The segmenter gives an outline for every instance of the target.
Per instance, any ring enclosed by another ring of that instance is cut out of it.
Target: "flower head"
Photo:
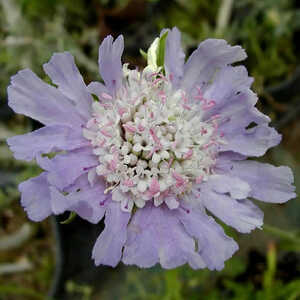
[[[187,263],[193,268],[222,269],[225,261],[238,249],[236,242],[225,234],[222,228],[207,211],[240,232],[247,233],[263,225],[263,212],[250,201],[249,197],[266,202],[283,203],[294,197],[293,176],[288,167],[277,167],[246,159],[263,155],[267,150],[280,142],[280,135],[268,125],[270,119],[255,108],[257,97],[250,89],[252,81],[244,67],[230,65],[246,58],[244,50],[238,46],[232,47],[223,40],[209,39],[201,43],[186,62],[180,43],[180,32],[174,28],[162,32],[147,51],[148,66],[143,70],[131,69],[125,63],[122,67],[123,37],[119,36],[114,42],[110,35],[101,44],[99,50],[99,61],[100,73],[104,83],[93,82],[86,86],[75,65],[73,57],[68,53],[54,54],[49,63],[44,65],[44,69],[57,87],[47,85],[29,70],[23,70],[13,77],[8,89],[9,105],[16,111],[40,121],[46,126],[29,134],[9,138],[8,143],[16,158],[27,160],[35,159],[45,172],[20,184],[21,203],[31,220],[40,221],[52,214],[60,214],[66,211],[76,212],[79,216],[93,223],[98,223],[105,215],[105,228],[96,241],[93,251],[94,263],[116,266],[120,260],[127,264],[135,264],[141,267],[150,267],[159,262],[163,268],[172,268]],[[41,154],[55,152],[55,157],[51,159]]]

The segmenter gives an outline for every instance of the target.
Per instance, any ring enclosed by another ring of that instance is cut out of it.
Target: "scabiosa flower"
[[[175,28],[162,31],[146,53],[148,64],[144,70],[130,69],[126,63],[122,67],[123,37],[119,36],[114,42],[110,35],[101,44],[99,50],[99,69],[104,83],[93,82],[86,86],[70,54],[66,52],[54,54],[49,63],[44,64],[44,70],[56,86],[47,85],[30,70],[22,70],[12,77],[8,92],[9,105],[16,112],[40,121],[46,126],[29,134],[9,138],[8,143],[16,159],[30,160],[35,159],[45,172],[20,184],[21,203],[31,220],[40,221],[51,215],[71,211],[92,223],[98,223],[105,215],[105,228],[96,241],[92,254],[96,264],[115,266],[121,261],[126,264],[150,267],[158,263],[165,268],[172,268],[187,263],[193,268],[223,269],[225,261],[238,249],[237,243],[225,234],[212,215],[244,234],[263,225],[263,212],[247,198],[254,198],[263,202],[283,203],[294,197],[293,176],[288,167],[278,167],[246,159],[262,156],[267,150],[280,142],[280,135],[267,125],[271,120],[255,108],[257,97],[250,89],[252,81],[244,67],[230,65],[246,58],[245,51],[239,46],[231,47],[225,40],[211,39],[203,41],[186,61],[180,45],[180,32]],[[56,154],[52,159],[44,154],[51,152]]]

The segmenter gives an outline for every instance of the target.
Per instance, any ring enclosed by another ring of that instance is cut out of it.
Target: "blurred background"
[[[140,48],[146,50],[162,28],[176,26],[183,32],[183,46],[187,54],[191,53],[202,40],[210,37],[225,38],[229,43],[242,45],[246,49],[248,57],[245,63],[251,76],[255,78],[253,88],[260,98],[258,108],[270,116],[273,124],[284,136],[280,146],[269,151],[263,159],[277,165],[288,165],[294,170],[296,186],[300,189],[300,0],[292,0],[85,0],[0,0],[0,300],[45,299],[80,299],[84,300],[103,299],[161,299],[165,300],[194,299],[216,300],[223,299],[243,300],[300,299],[300,198],[295,199],[283,205],[259,204],[265,212],[265,230],[257,230],[249,235],[240,235],[229,228],[225,230],[239,242],[240,249],[221,272],[213,272],[206,270],[195,271],[185,266],[172,270],[163,270],[157,267],[147,270],[121,266],[115,269],[94,267],[91,258],[92,245],[102,228],[101,224],[92,226],[76,218],[71,224],[60,224],[68,216],[53,218],[37,224],[31,223],[27,218],[19,203],[18,183],[41,172],[34,162],[28,163],[14,160],[5,142],[7,137],[28,132],[41,126],[37,122],[13,113],[7,106],[6,88],[12,75],[22,68],[30,68],[42,78],[50,82],[42,70],[42,64],[48,61],[54,52],[68,51],[73,54],[86,83],[99,79],[97,61],[99,43],[109,33],[115,37],[122,32],[126,41],[123,61],[142,67],[145,63],[139,52]]]

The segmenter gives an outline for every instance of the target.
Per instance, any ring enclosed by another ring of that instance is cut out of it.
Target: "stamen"
[[[160,193],[160,186],[158,180],[156,178],[152,178],[152,179],[149,189],[150,194],[154,197],[156,195]]]
[[[118,110],[119,115],[120,115],[122,118],[123,114],[127,112],[127,109],[120,107]]]
[[[161,99],[163,104],[167,103],[166,102],[166,95],[164,91],[160,91],[159,94],[159,95]]]
[[[176,181],[176,187],[179,187],[185,184],[185,181],[183,177],[174,171],[173,171],[172,175],[173,177]]]
[[[214,100],[211,100],[207,102],[202,106],[203,111],[204,110],[208,110],[216,105],[216,104]]]
[[[99,130],[101,134],[107,137],[111,138],[113,136],[111,134],[104,129],[103,128]]]
[[[111,186],[104,190],[104,194],[106,194],[110,191],[114,189],[118,184],[119,183],[116,184],[112,186]]]
[[[145,127],[140,124],[138,125],[138,129],[141,133],[142,132],[145,130]]]
[[[101,94],[101,96],[102,98],[108,100],[112,100],[113,99],[112,96],[104,92]]]
[[[185,104],[182,104],[182,107],[187,110],[191,110],[191,107]]]
[[[185,153],[183,157],[184,159],[188,159],[192,157],[193,153],[193,150],[191,149],[189,149],[188,152]]]
[[[132,179],[129,179],[125,180],[122,182],[125,186],[129,187],[133,187],[135,185]]]
[[[122,125],[124,129],[130,133],[135,133],[136,132],[136,128],[133,126],[127,123],[128,124],[124,124]]]
[[[172,73],[166,77],[162,72],[138,74],[136,70],[126,70],[123,79],[123,85],[114,96],[106,93],[101,93],[101,100],[116,100],[108,102],[100,102],[93,106],[93,110],[91,118],[83,128],[83,135],[91,144],[99,162],[96,166],[84,168],[84,171],[88,171],[92,168],[96,168],[96,176],[101,176],[106,180],[108,186],[103,193],[120,193],[122,210],[130,212],[133,206],[142,207],[148,201],[153,201],[154,205],[158,206],[165,202],[169,209],[174,208],[179,203],[182,196],[187,193],[194,193],[193,185],[202,183],[204,179],[213,174],[218,148],[214,147],[225,143],[223,139],[224,133],[220,132],[219,121],[220,116],[215,114],[207,120],[203,120],[203,112],[210,109],[216,105],[214,100],[206,100],[199,85],[195,96],[187,95],[184,90],[173,91],[172,82],[174,78]],[[105,200],[99,204],[104,205]],[[176,204],[171,200],[176,199]],[[183,208],[186,212],[190,210]]]
[[[154,141],[157,145],[159,148],[160,150],[162,147],[161,143],[159,139],[155,133],[153,128],[150,128],[149,133],[150,131],[150,134],[152,137]]]

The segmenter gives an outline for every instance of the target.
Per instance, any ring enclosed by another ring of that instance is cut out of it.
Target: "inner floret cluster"
[[[135,204],[139,209],[145,206],[146,201],[153,200],[154,206],[160,206],[163,202],[171,209],[176,209],[180,204],[180,198],[190,192],[193,184],[198,184],[206,180],[211,175],[216,161],[219,145],[225,143],[222,133],[218,128],[218,114],[207,120],[203,120],[204,113],[216,104],[213,100],[205,99],[200,87],[197,88],[197,93],[189,98],[183,89],[172,89],[172,78],[168,78],[160,71],[155,73],[147,71],[142,72],[128,69],[128,65],[123,66],[123,86],[113,96],[102,92],[98,100],[93,103],[93,116],[83,129],[83,135],[91,142],[94,154],[98,156],[99,164],[89,171],[89,179],[92,183],[97,176],[104,177],[107,184],[106,192],[112,192],[112,200],[121,202],[122,211],[131,211]]]

